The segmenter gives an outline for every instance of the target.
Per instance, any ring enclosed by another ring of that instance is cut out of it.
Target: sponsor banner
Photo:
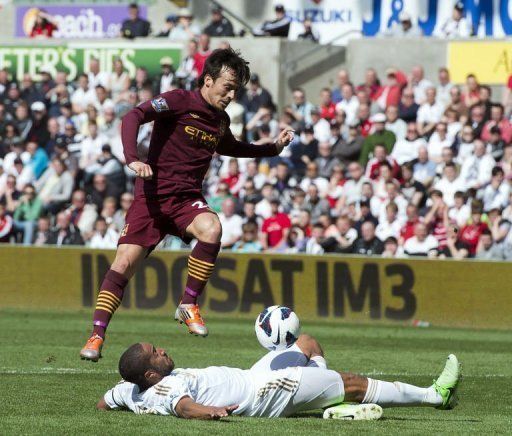
[[[462,42],[450,42],[448,46],[447,56],[448,56],[447,64],[450,71],[451,80],[455,83],[464,83],[468,74],[475,74],[479,82],[490,84],[497,84],[502,85],[506,83],[508,78],[512,73],[512,42],[490,41]],[[479,62],[474,62],[476,58]]]
[[[122,21],[128,18],[127,8],[127,4],[111,5],[104,5],[91,4],[87,5],[67,5],[45,6],[44,11],[54,17],[58,28],[53,34],[53,38],[78,38],[82,39],[87,38],[110,38],[118,36],[121,28]],[[15,37],[29,37],[33,27],[40,8],[29,6],[16,6],[15,33]],[[139,9],[140,17],[147,18],[147,7],[140,4]]]
[[[512,329],[512,294],[509,289],[512,275],[509,263],[354,258],[323,256],[221,254],[201,302],[207,315],[235,315],[255,317],[264,307],[276,304],[292,307],[302,319],[407,325],[414,320],[426,321],[436,326]],[[7,247],[0,250],[2,285],[0,289],[0,308],[15,307],[21,308],[82,309],[93,311],[98,287],[114,256],[114,251],[104,252],[98,250]],[[121,310],[146,310],[158,313],[171,313],[179,302],[186,278],[188,252],[156,252],[144,261],[127,288]]]
[[[325,43],[347,32],[352,32],[334,43],[337,44],[346,44],[348,40],[359,35],[374,36],[385,34],[393,26],[399,23],[399,17],[402,12],[408,13],[412,17],[412,22],[420,27],[424,35],[435,35],[452,14],[455,1],[437,0],[419,1],[415,0],[274,0],[274,4],[283,4],[293,21],[290,31],[289,39],[295,39],[303,30],[301,23],[305,16],[313,21],[313,27],[319,34],[321,43]],[[465,15],[471,24],[475,34],[479,37],[504,37],[512,34],[512,11],[511,2],[500,0],[465,0]]]
[[[100,67],[102,71],[112,72],[113,59],[120,58],[129,74],[133,79],[137,66],[143,66],[148,70],[150,77],[160,73],[160,59],[165,56],[169,56],[173,59],[174,65],[178,66],[181,58],[182,44],[159,41],[160,42],[148,42],[122,41],[96,43],[98,42],[71,42],[57,45],[50,42],[43,43],[39,40],[36,46],[4,44],[0,46],[0,68],[8,68],[19,82],[22,78],[24,73],[30,73],[35,80],[39,80],[39,71],[44,67],[53,75],[60,70],[68,72],[68,80],[75,80],[80,73],[89,71],[89,63],[92,58],[98,58],[100,62]]]

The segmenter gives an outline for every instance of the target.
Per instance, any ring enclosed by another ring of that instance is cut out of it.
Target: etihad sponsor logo
[[[192,141],[197,142],[201,145],[205,146],[209,151],[214,151],[219,144],[220,138],[212,134],[193,126],[187,125],[184,130],[187,135],[189,136]]]

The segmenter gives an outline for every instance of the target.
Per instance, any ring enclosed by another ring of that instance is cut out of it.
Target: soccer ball
[[[256,319],[255,326],[255,330],[257,338],[260,344],[268,350],[283,350],[293,345],[299,336],[300,332],[300,321],[296,314],[289,308],[283,306],[275,305],[263,310]]]

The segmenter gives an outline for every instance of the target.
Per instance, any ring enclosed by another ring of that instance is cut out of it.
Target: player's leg
[[[276,351],[270,351],[255,363],[251,368],[252,371],[273,371],[295,366],[304,367],[314,367],[327,368],[326,362],[323,356],[323,351],[317,340],[311,336],[303,333],[292,346],[284,350]]]
[[[176,312],[176,319],[186,324],[190,333],[202,336],[207,336],[208,331],[199,311],[197,300],[202,293],[213,271],[220,248],[220,242],[222,231],[221,225],[217,215],[206,210],[205,212],[197,214],[186,228],[186,234],[197,239],[197,242],[190,254],[188,260],[188,274],[184,294]]]
[[[135,272],[138,265],[146,256],[148,249],[139,245],[129,244],[121,244],[118,247],[115,259],[110,268],[105,275],[98,294],[95,311],[93,317],[93,330],[91,336],[84,347],[80,352],[80,356],[84,359],[96,361],[101,357],[101,350],[105,336],[105,333],[112,316],[121,303],[126,285]]]

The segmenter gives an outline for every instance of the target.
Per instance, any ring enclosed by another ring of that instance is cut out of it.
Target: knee
[[[194,236],[199,240],[205,242],[211,243],[215,243],[220,242],[222,234],[222,228],[219,220],[217,216],[209,213],[200,215],[196,218],[194,228]]]
[[[344,385],[345,395],[345,401],[352,402],[356,402],[361,403],[365,396],[368,384],[367,378],[351,373],[341,373]]]
[[[123,275],[128,278],[132,276],[135,269],[134,263],[128,253],[118,252],[116,256],[114,261],[111,266],[111,269]]]

